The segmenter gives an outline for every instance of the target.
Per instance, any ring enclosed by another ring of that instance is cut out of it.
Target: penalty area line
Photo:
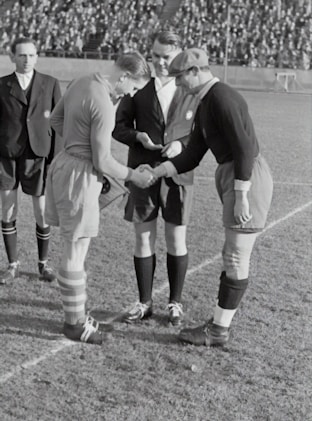
[[[25,362],[17,366],[11,371],[0,376],[0,384],[4,383],[20,373],[24,370],[28,369],[37,365],[41,362],[54,355],[61,351],[67,347],[77,345],[82,343],[80,342],[71,341],[65,338],[64,338],[57,341],[57,346],[49,350],[39,357]],[[296,208],[292,211],[287,214],[283,217],[276,220],[270,223],[259,235],[263,234],[269,230],[293,217],[299,213],[304,211],[312,205],[312,200]],[[212,264],[221,258],[221,252],[209,259],[207,259],[200,264],[192,268],[187,271],[187,275],[192,274]],[[154,291],[154,295],[157,295],[163,292],[163,291],[167,286],[167,282],[163,282],[163,284],[159,288]],[[117,318],[114,316],[103,323],[104,325],[112,322]]]

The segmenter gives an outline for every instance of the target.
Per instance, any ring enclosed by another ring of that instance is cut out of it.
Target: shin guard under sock
[[[174,256],[167,253],[167,269],[170,289],[170,293],[169,302],[176,302],[180,303],[186,274],[188,265],[188,254],[181,256]]]
[[[234,280],[227,277],[225,272],[222,272],[220,279],[220,283],[218,297],[218,304],[221,308],[226,309],[231,309],[229,310],[237,309],[242,298],[247,288],[248,284],[248,278],[239,280]]]
[[[2,231],[5,248],[9,263],[13,263],[17,261],[17,237],[16,220],[11,222],[6,222],[2,221]]]
[[[142,303],[146,303],[152,299],[152,293],[153,281],[156,264],[156,258],[155,253],[154,255],[147,257],[142,258],[134,256],[134,263],[139,293],[140,301]]]
[[[43,262],[47,260],[48,258],[48,254],[50,235],[50,226],[43,228],[36,224],[36,234],[38,250],[39,261]]]

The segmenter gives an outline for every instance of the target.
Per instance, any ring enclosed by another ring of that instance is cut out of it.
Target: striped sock
[[[41,262],[47,261],[48,257],[48,252],[50,236],[51,236],[50,230],[50,226],[43,228],[36,224],[36,236],[37,240],[38,250],[39,261],[43,261]]]
[[[16,220],[11,222],[6,222],[2,221],[2,231],[5,248],[8,258],[9,263],[13,263],[17,261],[17,237]]]
[[[80,271],[70,272],[60,269],[58,275],[58,279],[65,316],[65,322],[69,324],[74,325],[78,323],[84,323],[86,318],[85,310],[85,306],[87,298],[86,289],[86,275],[84,271]]]

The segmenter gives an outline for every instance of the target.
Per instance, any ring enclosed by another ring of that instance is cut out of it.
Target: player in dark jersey
[[[197,110],[189,144],[181,154],[153,169],[155,179],[165,176],[171,177],[175,174],[191,170],[198,166],[205,153],[210,149],[219,165],[216,171],[216,187],[223,206],[223,223],[225,231],[225,240],[222,252],[223,267],[220,279],[218,298],[212,321],[196,328],[183,329],[179,334],[180,340],[196,345],[221,346],[228,342],[230,325],[248,284],[250,256],[257,237],[264,227],[271,202],[273,190],[273,183],[269,168],[259,151],[259,145],[246,101],[236,90],[221,82],[213,76],[210,70],[206,53],[200,49],[193,48],[183,51],[172,62],[169,69],[170,75],[175,76],[177,85],[183,87],[188,93],[202,97]]]

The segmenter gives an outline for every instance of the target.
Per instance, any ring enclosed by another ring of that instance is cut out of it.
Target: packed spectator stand
[[[8,0],[0,0],[0,53],[7,54],[14,38],[23,35],[32,37],[38,41],[41,54],[68,57],[108,58],[112,59],[122,52],[137,49],[148,56],[151,45],[151,34],[161,29],[173,29],[181,35],[185,45],[205,48],[209,54],[211,64],[220,64],[224,62],[226,45],[228,64],[255,67],[289,68],[309,70],[311,66],[312,50],[312,29],[311,0],[234,0],[230,1],[216,0],[183,0],[176,14],[165,22],[159,19],[165,0],[114,0],[31,0],[16,1]]]

